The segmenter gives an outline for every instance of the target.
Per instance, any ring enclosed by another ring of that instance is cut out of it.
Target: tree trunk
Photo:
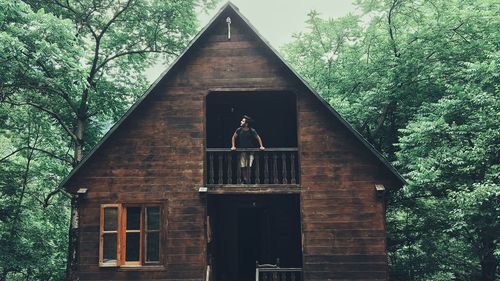
[[[481,280],[486,281],[494,281],[496,280],[496,276],[497,268],[499,264],[499,260],[495,257],[493,248],[486,253],[481,258]]]
[[[70,224],[69,237],[68,256],[67,263],[66,280],[70,280],[74,281],[79,280],[77,273],[78,264],[79,244],[79,204],[78,195],[73,195],[71,202],[71,220]]]
[[[75,166],[79,163],[80,163],[83,157],[84,134],[86,119],[79,117],[78,116],[77,122],[77,126],[75,132],[75,137],[76,135],[77,139],[75,142],[75,148],[74,152]]]
[[[68,256],[67,263],[66,280],[74,281],[79,280],[77,273],[78,266],[79,246],[79,200],[78,195],[73,195],[71,201],[71,207],[70,226],[69,235]],[[76,137],[74,155],[75,162],[74,166],[78,165],[81,161],[83,157],[83,147],[84,141],[83,139],[86,119],[84,118],[78,117],[77,122],[77,126],[75,132]]]

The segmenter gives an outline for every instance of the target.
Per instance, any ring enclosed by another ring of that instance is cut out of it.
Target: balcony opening
[[[272,92],[213,92],[208,95],[206,101],[206,111],[207,177],[206,181],[208,185],[221,185],[240,184],[263,185],[273,184],[288,185],[297,185],[299,181],[299,168],[297,146],[297,111],[296,96],[293,92],[285,91]],[[243,115],[249,115],[253,120],[252,128],[254,128],[262,140],[265,150],[260,152],[256,143],[255,148],[239,148],[235,151],[230,150],[232,136],[239,126]],[[242,164],[242,159],[246,154],[248,164]]]
[[[209,239],[207,248],[208,260],[212,270],[212,274],[217,281],[256,281],[256,268],[263,265],[270,265],[259,275],[259,280],[266,280],[301,281],[302,263],[300,209],[300,195],[210,195],[207,202],[208,220],[208,235]]]
[[[207,95],[206,108],[207,115],[206,122],[206,126],[207,148],[229,148],[231,144],[230,140],[233,133],[239,126],[241,118],[244,114],[251,116],[254,121],[253,127],[257,130],[263,141],[265,147],[273,148],[293,148],[297,147],[297,120],[296,95],[291,92],[245,92],[229,93],[214,92]]]

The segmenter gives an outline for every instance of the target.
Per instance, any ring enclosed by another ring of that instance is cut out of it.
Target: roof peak
[[[212,18],[198,33],[191,41],[186,48],[170,65],[148,89],[130,108],[114,126],[104,135],[102,139],[84,158],[70,173],[61,183],[59,187],[67,187],[66,185],[69,181],[76,173],[109,138],[131,114],[153,91],[156,87],[160,85],[160,82],[166,78],[170,72],[189,51],[202,36],[226,10],[230,9],[234,11],[236,16],[241,18],[243,21],[257,37],[284,65],[290,72],[294,76],[329,110],[332,115],[336,118],[370,151],[378,160],[382,162],[385,167],[404,185],[405,181],[402,177],[388,161],[356,130],[334,109],[297,73],[256,29],[241,13],[238,7],[230,1],[226,2]]]

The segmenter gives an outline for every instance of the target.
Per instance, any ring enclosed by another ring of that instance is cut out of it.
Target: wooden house
[[[61,184],[70,192],[78,195],[78,217],[77,266],[75,274],[79,280],[210,280],[225,281],[284,280],[387,280],[387,264],[384,191],[400,187],[404,180],[386,160],[296,73],[258,33],[232,4],[228,3],[192,41],[186,50],[161,76]],[[238,159],[243,150],[230,151],[230,140],[243,114],[252,115],[254,126],[264,142],[265,150],[246,149],[255,156],[249,177],[244,182]]]

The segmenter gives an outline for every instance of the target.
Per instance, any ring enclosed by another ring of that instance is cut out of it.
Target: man
[[[257,141],[260,151],[265,150],[262,141],[256,130],[251,127],[252,119],[245,114],[240,122],[240,126],[235,132],[232,137],[231,142],[232,145],[231,150],[234,151],[236,150],[236,140],[238,144],[238,148],[254,148]],[[253,152],[242,151],[239,155],[239,164],[243,171],[243,183],[250,183],[250,169],[252,166],[254,158]]]

